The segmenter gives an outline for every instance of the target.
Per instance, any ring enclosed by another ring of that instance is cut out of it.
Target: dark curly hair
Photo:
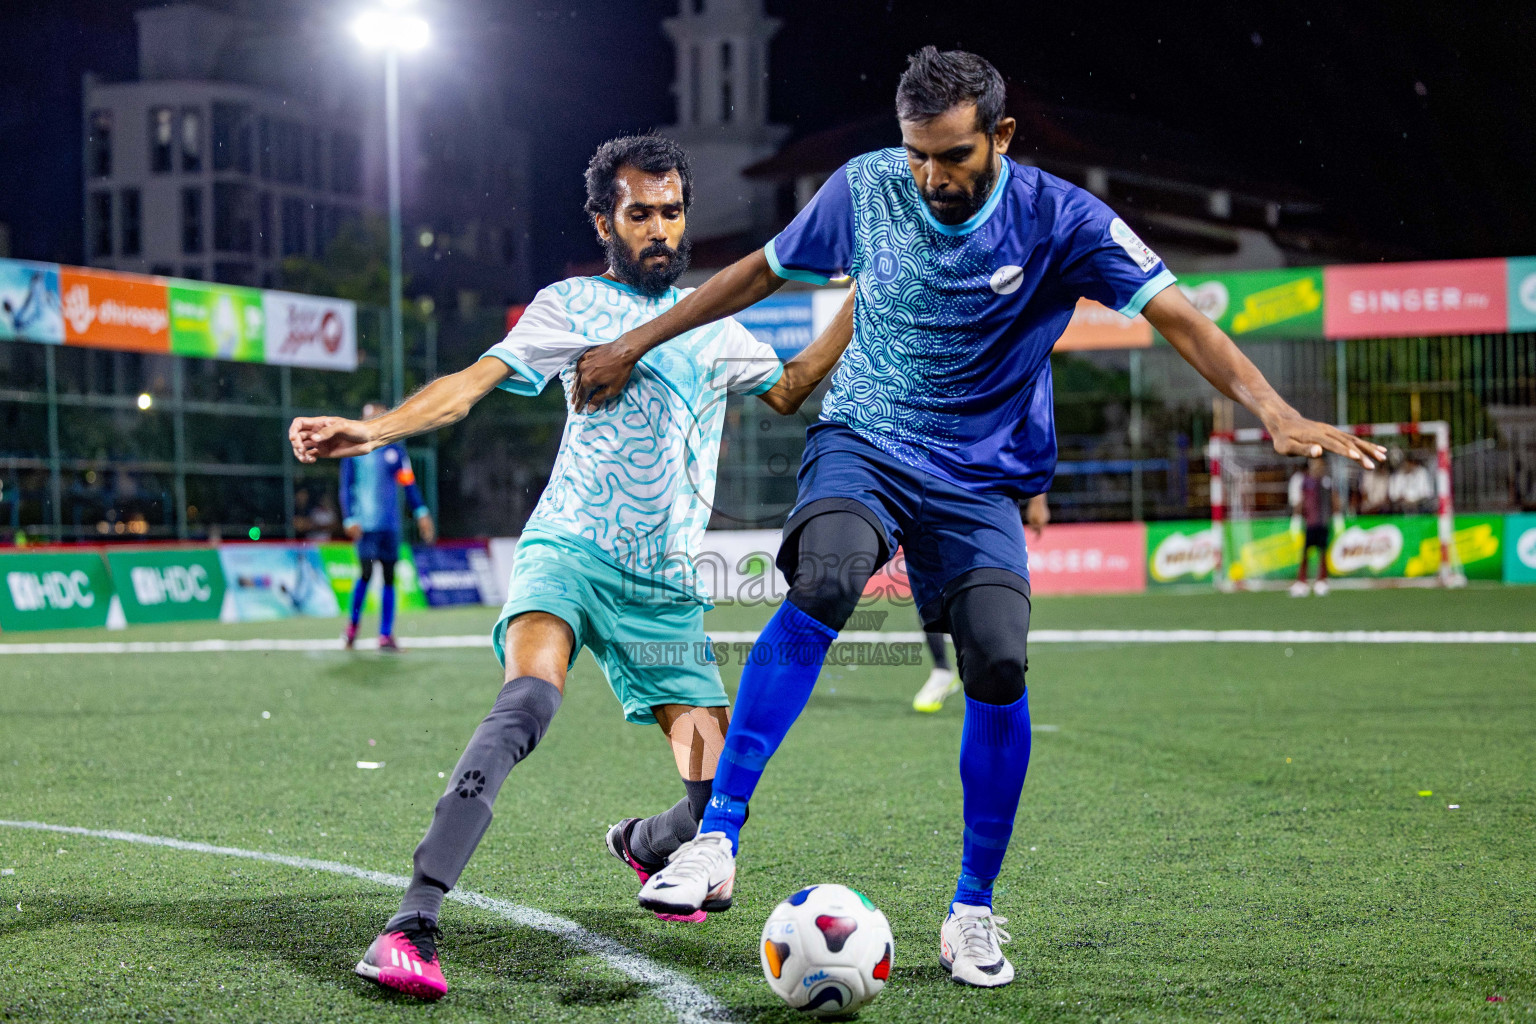
[[[931,120],[957,105],[973,101],[976,106],[978,131],[992,134],[1004,111],[1006,88],[1003,78],[993,65],[982,57],[960,50],[942,51],[928,45],[910,57],[908,66],[900,79],[896,96],[896,109],[899,120],[921,122]]]
[[[585,210],[589,216],[612,216],[617,200],[616,176],[620,167],[630,166],[649,174],[660,174],[675,169],[680,174],[685,211],[691,206],[693,195],[693,178],[686,153],[674,140],[655,134],[614,138],[600,145],[589,162],[585,175],[587,196]]]

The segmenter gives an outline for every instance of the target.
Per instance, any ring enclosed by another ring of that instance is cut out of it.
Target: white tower
[[[768,44],[781,22],[764,14],[761,0],[680,0],[679,15],[664,20],[663,27],[675,45],[677,75],[673,85],[679,123],[663,130],[682,144],[691,157],[695,186],[695,206],[689,213],[690,233],[697,240],[770,230],[775,212],[773,186],[749,181],[739,174],[746,167],[773,154],[788,133],[788,128],[767,123]]]

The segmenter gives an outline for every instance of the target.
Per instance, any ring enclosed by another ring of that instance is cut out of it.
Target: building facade
[[[282,287],[281,262],[292,255],[319,258],[345,222],[386,209],[385,145],[381,73],[377,56],[360,53],[350,40],[309,36],[297,26],[266,26],[190,3],[138,11],[138,76],[131,82],[103,82],[87,74],[83,92],[85,258],[92,266],[245,285]],[[469,53],[453,60],[408,61],[402,73],[401,145],[406,266],[414,296],[472,305],[483,291],[492,303],[527,294],[528,181],[526,136],[511,124],[495,79]]]

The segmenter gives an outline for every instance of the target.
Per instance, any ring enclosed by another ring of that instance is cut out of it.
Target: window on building
[[[256,205],[254,188],[246,184],[237,182],[215,182],[213,189],[214,247],[216,251],[250,253],[253,247]]]
[[[329,239],[330,225],[329,208],[323,204],[314,204],[309,204],[312,214],[314,228],[312,235],[313,250],[312,255],[317,260],[323,257],[325,246]]]
[[[194,264],[188,264],[183,266],[181,277],[190,280],[201,280],[205,277],[203,266]]]
[[[248,263],[220,261],[213,264],[213,280],[219,283],[232,285],[249,286],[254,282],[254,268]]]
[[[87,146],[87,169],[91,177],[98,178],[111,176],[113,167],[112,152],[112,112],[108,110],[97,110],[90,113]]]
[[[119,203],[120,231],[119,242],[119,251],[124,256],[139,256],[142,251],[141,226],[141,194],[139,189],[125,189],[120,192]]]
[[[692,8],[694,14],[701,14],[705,13],[705,8],[706,0],[692,0]]]
[[[306,213],[304,201],[295,197],[283,197],[281,205],[281,252],[283,256],[302,255],[307,251]]]
[[[277,121],[274,126],[274,176],[278,181],[291,184],[301,184],[303,179],[303,149],[302,130],[298,124],[287,121]]]
[[[272,251],[273,211],[273,199],[270,193],[262,192],[258,200],[257,247],[258,255],[270,258]]]
[[[212,143],[212,166],[215,171],[235,171],[249,174],[252,170],[252,129],[250,108],[243,104],[215,102],[213,106],[211,139]]]
[[[701,50],[698,45],[694,45],[690,47],[689,62],[689,115],[693,123],[699,123],[701,119],[701,104],[702,100],[701,91],[702,84],[701,77]]]
[[[90,194],[90,223],[91,253],[92,257],[110,257],[113,253],[112,237],[113,231],[113,202],[112,193],[108,191],[97,191]]]
[[[331,147],[331,186],[334,191],[344,194],[354,195],[360,192],[362,175],[361,142],[357,136],[349,132],[339,131],[332,134]]]
[[[259,173],[263,179],[270,179],[272,175],[272,125],[269,117],[261,116],[258,121],[257,145]]]
[[[169,108],[163,107],[151,109],[149,116],[150,148],[150,169],[152,173],[169,173],[172,169],[172,158],[174,139],[174,112]]]
[[[201,110],[188,107],[181,111],[181,169],[185,172],[199,172],[202,168],[203,132]]]
[[[199,187],[189,187],[181,189],[182,251],[189,254],[202,253],[204,244],[203,237],[203,190]]]
[[[323,138],[320,132],[312,130],[308,134],[308,152],[306,181],[309,186],[317,190],[325,188],[325,181],[323,171]]]
[[[733,51],[732,44],[728,41],[722,43],[720,49],[721,100],[720,113],[720,121],[728,123],[733,119],[733,107],[734,103],[732,66],[733,62]]]

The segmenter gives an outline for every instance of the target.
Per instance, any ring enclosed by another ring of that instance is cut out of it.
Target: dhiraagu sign
[[[262,291],[254,289],[209,284],[202,285],[179,281],[168,288],[170,320],[171,350],[175,355],[255,362],[263,362],[265,345],[265,317]]]
[[[113,592],[111,580],[101,556],[95,553],[0,554],[0,629],[10,632],[64,628],[101,627],[106,625]]]

